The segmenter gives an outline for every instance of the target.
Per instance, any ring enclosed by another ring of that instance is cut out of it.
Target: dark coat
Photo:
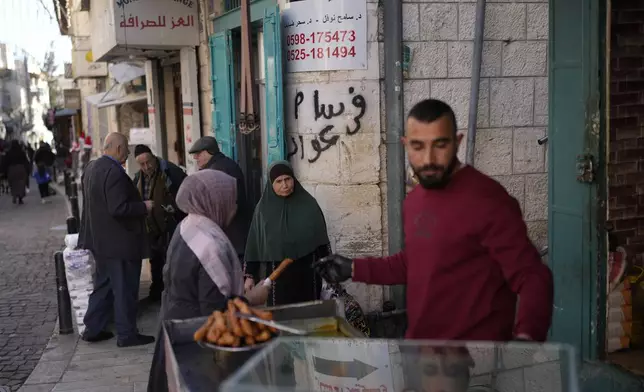
[[[248,234],[252,217],[251,207],[247,204],[244,176],[242,170],[236,162],[218,151],[207,164],[206,169],[218,170],[227,174],[233,177],[237,180],[237,204],[238,208],[237,213],[231,224],[227,227],[225,231],[238,254],[243,255],[245,248]]]
[[[120,165],[109,157],[104,156],[89,163],[82,176],[82,214],[79,237],[79,247],[90,250],[97,259],[119,259],[133,261],[139,261],[148,256],[147,238],[145,224],[147,210],[136,187]]]
[[[213,311],[220,309],[225,306],[227,299],[212,280],[195,254],[181,236],[180,227],[174,234],[170,242],[167,253],[168,257],[163,271],[165,288],[162,297],[162,302],[160,318],[161,323],[167,320],[180,320],[211,315]],[[165,347],[163,343],[164,335],[163,329],[160,329],[157,340],[150,371],[147,392],[164,392],[169,391],[165,366]]]
[[[187,176],[185,172],[178,166],[166,160],[157,157],[158,165],[158,170],[157,175],[164,174],[165,184],[165,195],[164,200],[153,200],[155,204],[152,214],[157,220],[163,220],[163,224],[159,226],[166,231],[162,234],[168,234],[167,238],[164,242],[163,246],[165,247],[169,241],[177,225],[186,215],[176,206],[176,198],[179,189],[183,181]],[[133,182],[141,193],[142,185],[141,181],[145,178],[140,170],[134,176]],[[176,212],[170,216],[163,210],[163,206],[167,206],[170,203]]]
[[[38,148],[38,149],[33,156],[33,161],[38,165],[53,166],[55,159],[55,155],[51,150],[51,149],[43,146]]]
[[[169,181],[166,186],[171,195],[172,194],[175,199],[178,192],[180,186],[187,175],[181,168],[173,163],[163,159],[157,157],[159,164],[159,169],[165,173]],[[138,183],[142,174],[140,169],[135,175],[133,182]]]

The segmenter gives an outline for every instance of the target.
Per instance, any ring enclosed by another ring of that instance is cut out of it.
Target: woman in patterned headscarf
[[[166,265],[164,269],[164,290],[162,295],[161,320],[184,319],[208,316],[215,310],[223,307],[229,297],[244,295],[243,273],[235,249],[223,230],[228,226],[235,216],[237,206],[236,179],[222,172],[213,170],[203,170],[189,176],[183,181],[176,198],[176,204],[187,216],[182,221],[173,236],[168,248]],[[164,361],[163,338],[159,336],[155,350],[147,391],[162,392],[168,390]],[[258,285],[245,295],[252,305],[264,304],[271,288],[264,285]]]

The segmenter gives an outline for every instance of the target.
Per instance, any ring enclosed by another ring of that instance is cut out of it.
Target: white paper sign
[[[156,144],[156,136],[152,129],[148,128],[130,128],[129,141],[130,145],[134,145],[141,144],[149,146],[154,151]]]
[[[154,48],[186,46],[197,46],[199,42],[198,0],[112,0],[114,4],[114,26],[117,43],[127,45]]]
[[[283,39],[283,47],[286,52],[287,72],[296,72],[362,69],[367,69],[367,13],[366,0],[307,0],[299,2],[288,3],[282,13]]]
[[[342,340],[340,344],[330,344],[312,345],[307,347],[307,360],[311,374],[312,390],[322,392],[357,392],[367,390],[383,392],[393,392],[393,383],[388,344],[383,342],[374,342],[351,340]]]

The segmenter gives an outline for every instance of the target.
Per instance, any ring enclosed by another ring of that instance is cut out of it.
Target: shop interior
[[[639,375],[644,375],[644,198],[641,193],[644,188],[642,145],[644,147],[644,74],[641,69],[644,64],[644,42],[641,37],[644,30],[644,19],[641,11],[633,11],[642,8],[640,4],[613,1],[607,17],[607,35],[606,66],[608,79],[606,97],[608,116],[608,217],[609,245],[606,320],[606,352],[608,361]]]

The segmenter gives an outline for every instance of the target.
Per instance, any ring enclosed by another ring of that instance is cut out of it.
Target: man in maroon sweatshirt
[[[538,252],[529,239],[518,202],[497,182],[474,168],[460,163],[456,155],[463,136],[458,134],[454,113],[448,105],[438,100],[429,99],[416,104],[408,115],[405,136],[402,140],[419,183],[404,200],[403,215],[405,242],[403,251],[390,257],[349,259],[340,255],[329,256],[315,263],[316,270],[327,282],[336,283],[352,278],[356,282],[384,285],[407,285],[406,295],[408,323],[406,338],[417,339],[505,341],[512,340],[545,341],[551,323],[553,303],[553,283],[551,271],[541,260]]]

